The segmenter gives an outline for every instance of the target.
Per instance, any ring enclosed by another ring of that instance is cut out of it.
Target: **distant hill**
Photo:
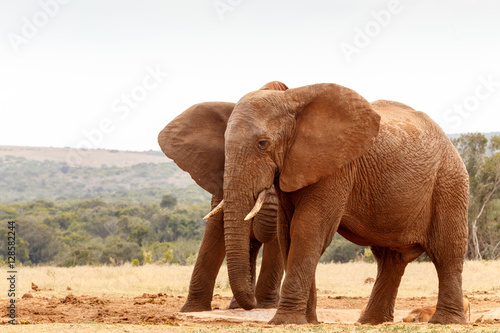
[[[71,166],[93,167],[110,166],[124,167],[144,163],[168,163],[172,161],[165,156],[161,151],[152,151],[142,152],[96,149],[85,149],[63,148],[15,146],[0,146],[0,158],[8,156],[23,157],[29,160],[44,161],[64,162]]]
[[[210,195],[194,183],[188,174],[179,169],[176,164],[159,152],[136,152],[109,150],[89,150],[61,148],[20,147],[12,146],[0,146],[0,203],[24,202],[41,199],[63,201],[94,198],[99,197],[106,200],[121,200],[139,202],[160,202],[163,195],[170,194],[181,200],[192,202],[206,201],[210,199]]]

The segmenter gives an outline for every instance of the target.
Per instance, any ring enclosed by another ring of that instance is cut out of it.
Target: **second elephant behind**
[[[212,211],[221,202],[223,193],[224,163],[224,132],[235,103],[208,102],[195,105],[188,109],[177,117],[162,130],[158,137],[159,145],[166,156],[172,159],[182,169],[188,172],[196,183],[212,194]],[[259,213],[252,220],[252,232],[249,238],[250,258],[252,269],[252,284],[254,288],[258,308],[269,308],[278,306],[281,282],[284,270],[276,234],[277,204],[277,198],[274,191],[266,199]],[[225,243],[223,213],[219,212],[208,219],[205,231],[190,283],[188,298],[180,312],[211,311],[211,302],[216,278],[225,256]],[[264,243],[261,270],[256,284],[256,260],[262,244]],[[234,297],[229,308],[239,307]],[[214,132],[222,135],[213,135]]]

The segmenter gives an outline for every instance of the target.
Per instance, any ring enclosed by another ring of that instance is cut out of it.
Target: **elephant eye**
[[[269,146],[269,142],[265,140],[262,140],[258,142],[258,147],[260,150],[264,150],[265,149]]]

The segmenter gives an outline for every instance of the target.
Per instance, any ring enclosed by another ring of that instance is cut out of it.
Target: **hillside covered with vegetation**
[[[52,200],[58,202],[97,198],[114,201],[118,200],[145,203],[158,202],[163,194],[171,194],[182,200],[191,201],[204,201],[209,199],[209,195],[192,181],[187,174],[181,171],[173,162],[165,163],[142,163],[126,167],[111,166],[91,167],[71,166],[64,162],[30,160],[24,157],[7,156],[0,159],[0,193],[1,203],[25,202],[39,200]]]

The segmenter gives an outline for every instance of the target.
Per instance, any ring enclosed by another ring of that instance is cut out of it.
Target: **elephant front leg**
[[[310,275],[309,270],[314,270],[315,266],[311,260],[306,260],[310,262],[301,266],[301,272],[293,269],[287,271],[282,289],[282,293],[279,306],[277,311],[270,323],[275,325],[284,324],[308,324],[310,319],[313,323],[317,323],[315,308],[315,295],[311,296],[311,290],[313,286],[312,279],[314,279],[314,274]]]
[[[307,295],[301,293],[301,294],[294,298],[289,298],[281,297],[280,304],[278,310],[270,323],[275,325],[284,324],[319,324],[316,313],[317,293],[313,276],[313,281],[310,287],[307,291]],[[283,292],[287,291],[285,285],[283,288]],[[305,296],[305,303],[303,299]],[[296,284],[292,282],[291,284]]]
[[[326,181],[309,186],[306,190],[293,194],[290,198],[293,205],[286,201],[280,205],[278,233],[282,254],[285,258],[285,277],[282,288],[280,303],[277,311],[270,324],[296,324],[317,323],[316,308],[317,301],[316,297],[315,276],[316,268],[321,255],[330,243],[340,223],[348,197],[350,186],[348,174],[343,174]]]
[[[212,311],[211,304],[215,282],[216,278],[225,255],[225,247],[222,214],[217,214],[208,221],[193,272],[191,278],[188,297],[186,302],[179,312],[189,312]],[[218,202],[212,199],[212,208],[214,208]]]
[[[282,288],[281,297],[278,309],[270,324],[296,324],[317,323],[316,308],[316,298],[315,273],[318,262],[327,242],[332,240],[328,236],[318,232],[322,227],[327,228],[334,226],[325,225],[313,227],[307,223],[300,223],[299,218],[294,217],[291,226],[290,249],[289,247],[286,265],[286,273]],[[329,241],[324,239],[329,238]]]

